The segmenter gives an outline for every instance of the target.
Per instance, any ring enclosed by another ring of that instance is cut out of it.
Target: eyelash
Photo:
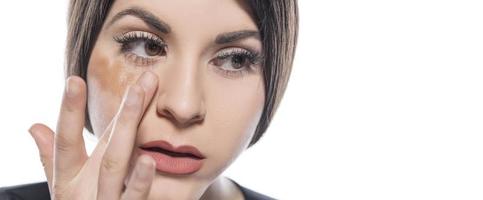
[[[114,37],[114,40],[120,44],[121,44],[121,52],[125,54],[126,58],[131,61],[135,64],[141,66],[147,66],[152,65],[157,62],[160,58],[147,57],[141,56],[136,54],[132,52],[136,46],[133,45],[141,43],[139,42],[144,42],[144,44],[153,44],[162,49],[164,56],[166,53],[167,45],[158,37],[153,34],[146,32],[137,31],[133,31]],[[162,56],[161,54],[156,56]],[[143,47],[146,48],[146,46]]]
[[[229,78],[235,78],[243,76],[249,73],[253,72],[258,68],[254,67],[259,64],[262,59],[263,59],[260,53],[240,48],[228,48],[221,51],[214,59],[212,63],[218,67],[214,68],[223,75]],[[239,59],[241,56],[243,63],[242,61],[243,66],[234,70],[229,70],[223,69],[219,66],[218,61],[223,61],[223,62],[227,61],[233,63],[234,59],[238,57]]]
[[[151,66],[161,59],[157,56],[166,56],[167,46],[160,38],[153,34],[147,32],[137,31],[133,31],[114,37],[114,40],[122,46],[120,50],[126,57],[126,58],[136,65],[143,66]],[[233,47],[234,48],[226,48],[221,50],[210,63],[216,65],[215,70],[228,78],[236,78],[241,77],[256,70],[253,66],[259,64],[263,59],[260,53],[246,49]],[[154,45],[162,50],[162,54],[160,53],[153,56],[141,56],[133,52],[137,48],[140,43],[144,43],[144,51],[146,51],[146,45],[149,44]],[[240,62],[240,57],[243,66],[234,70],[230,70],[222,69],[223,64],[227,61],[233,65],[234,60]]]

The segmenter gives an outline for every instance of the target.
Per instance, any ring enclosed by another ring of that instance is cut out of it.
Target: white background
[[[224,173],[242,184],[257,191],[282,199],[483,199],[483,5],[481,1],[453,0],[358,1],[354,0],[322,1],[300,0],[300,36],[294,68],[286,95],[268,132],[257,145],[247,151]],[[5,186],[45,180],[35,144],[27,130],[33,122],[42,122],[55,128],[64,82],[63,72],[67,1],[1,1],[0,6],[0,122],[2,129],[0,136],[0,186]],[[95,142],[90,137],[91,146]]]

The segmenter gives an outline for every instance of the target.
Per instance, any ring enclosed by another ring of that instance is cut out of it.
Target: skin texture
[[[259,64],[253,64],[253,70],[237,75],[225,73],[232,70],[229,58],[222,69],[215,61],[218,53],[231,49],[242,49],[261,52],[261,43],[258,37],[250,37],[224,44],[214,43],[217,34],[243,30],[258,30],[243,1],[189,0],[181,1],[159,0],[117,0],[109,13],[92,52],[87,73],[87,84],[77,77],[71,77],[66,83],[79,91],[77,95],[64,95],[63,110],[75,110],[74,114],[64,111],[59,117],[58,133],[54,138],[50,129],[40,124],[32,126],[31,132],[39,148],[51,190],[60,200],[70,195],[84,192],[83,188],[92,192],[90,198],[115,199],[123,192],[125,197],[133,184],[145,191],[140,199],[242,199],[241,192],[229,181],[220,175],[248,146],[261,115],[265,98],[263,80]],[[175,146],[184,145],[193,145],[206,157],[202,169],[190,175],[170,175],[155,170],[151,157],[137,155],[139,146],[147,142],[160,139],[168,141]],[[166,54],[152,56],[151,62],[139,62],[135,55],[146,53],[144,44],[127,51],[122,51],[122,44],[114,39],[133,31],[147,33],[161,39],[166,45]],[[100,140],[92,156],[87,157],[81,135],[64,130],[70,123],[76,123],[79,131],[83,125],[81,112],[86,102],[94,133]],[[146,24],[139,18],[131,15],[121,17],[111,23],[117,12],[136,7],[150,12],[170,26],[171,32],[167,34],[159,32]],[[125,100],[134,93],[139,101]],[[71,187],[55,187],[67,181]],[[69,120],[61,120],[68,115],[76,115]],[[65,109],[67,104],[76,104],[70,109]],[[96,177],[83,181],[84,176]],[[131,85],[130,94],[124,95]],[[51,172],[57,170],[57,177]],[[118,189],[127,186],[125,191]]]

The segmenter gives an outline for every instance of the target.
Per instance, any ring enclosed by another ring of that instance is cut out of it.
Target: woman
[[[248,189],[227,178],[219,176],[244,150],[257,142],[266,130],[280,102],[289,78],[296,44],[298,25],[297,0],[200,1],[102,0],[71,0],[68,24],[66,87],[55,132],[43,124],[34,124],[29,130],[39,149],[48,183],[35,184],[6,188],[1,195],[12,197],[16,195],[38,199],[42,197],[56,199],[271,199],[266,196]],[[87,156],[82,135],[83,127],[100,139],[92,155]]]

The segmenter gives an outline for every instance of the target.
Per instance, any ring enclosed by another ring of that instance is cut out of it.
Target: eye
[[[145,41],[144,47],[145,51],[148,56],[154,56],[162,54],[164,55],[166,53],[161,51],[165,50],[163,48],[163,47],[151,41]]]
[[[121,52],[125,54],[127,59],[137,65],[151,65],[155,63],[162,57],[166,55],[166,50],[167,46],[160,38],[153,34],[147,32],[137,31],[132,31],[113,38],[114,40],[121,44]]]
[[[253,66],[259,64],[262,58],[261,59],[260,53],[250,51],[245,49],[239,48],[232,48],[230,49],[224,49],[214,58],[212,62],[219,70],[224,75],[231,77],[231,78],[245,75],[247,73],[254,71]]]

